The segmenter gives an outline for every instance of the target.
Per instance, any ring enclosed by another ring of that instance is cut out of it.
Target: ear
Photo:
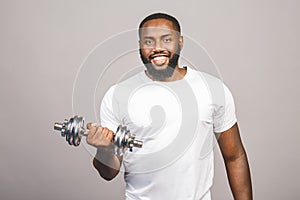
[[[179,40],[179,44],[181,49],[183,48],[183,44],[184,40],[183,42],[183,36],[180,36]]]

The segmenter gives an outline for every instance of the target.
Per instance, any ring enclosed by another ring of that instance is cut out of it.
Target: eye
[[[172,41],[172,39],[170,38],[164,38],[163,41],[164,43],[168,43]]]
[[[148,39],[144,41],[144,44],[147,45],[152,45],[154,43],[153,40]]]

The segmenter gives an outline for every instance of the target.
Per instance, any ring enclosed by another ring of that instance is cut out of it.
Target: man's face
[[[163,80],[172,76],[175,68],[178,64],[179,55],[181,50],[183,41],[182,37],[179,32],[177,32],[175,27],[171,21],[164,19],[153,19],[155,20],[150,20],[145,23],[142,28],[140,38],[140,54],[141,58],[147,69],[147,71],[154,79],[159,80]]]

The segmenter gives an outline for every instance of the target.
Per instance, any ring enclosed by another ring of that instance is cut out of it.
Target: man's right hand
[[[87,135],[86,140],[88,144],[93,146],[97,148],[106,148],[111,149],[113,148],[113,144],[114,132],[105,127],[99,126],[94,125],[94,124],[89,123],[88,122],[87,127],[89,130]]]

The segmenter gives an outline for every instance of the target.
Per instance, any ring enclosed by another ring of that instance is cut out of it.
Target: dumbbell
[[[57,123],[59,122],[54,123],[54,130],[60,131],[62,137],[66,137],[66,141],[71,145],[78,146],[80,143],[82,136],[87,136],[88,129],[84,129],[84,118],[76,115],[76,116],[70,118],[69,120],[65,119],[62,123]],[[114,140],[114,153],[118,155],[123,155],[128,148],[131,152],[133,151],[133,147],[141,148],[143,144],[143,142],[135,139],[135,135],[130,133],[126,126],[119,125],[114,135],[113,142]]]

